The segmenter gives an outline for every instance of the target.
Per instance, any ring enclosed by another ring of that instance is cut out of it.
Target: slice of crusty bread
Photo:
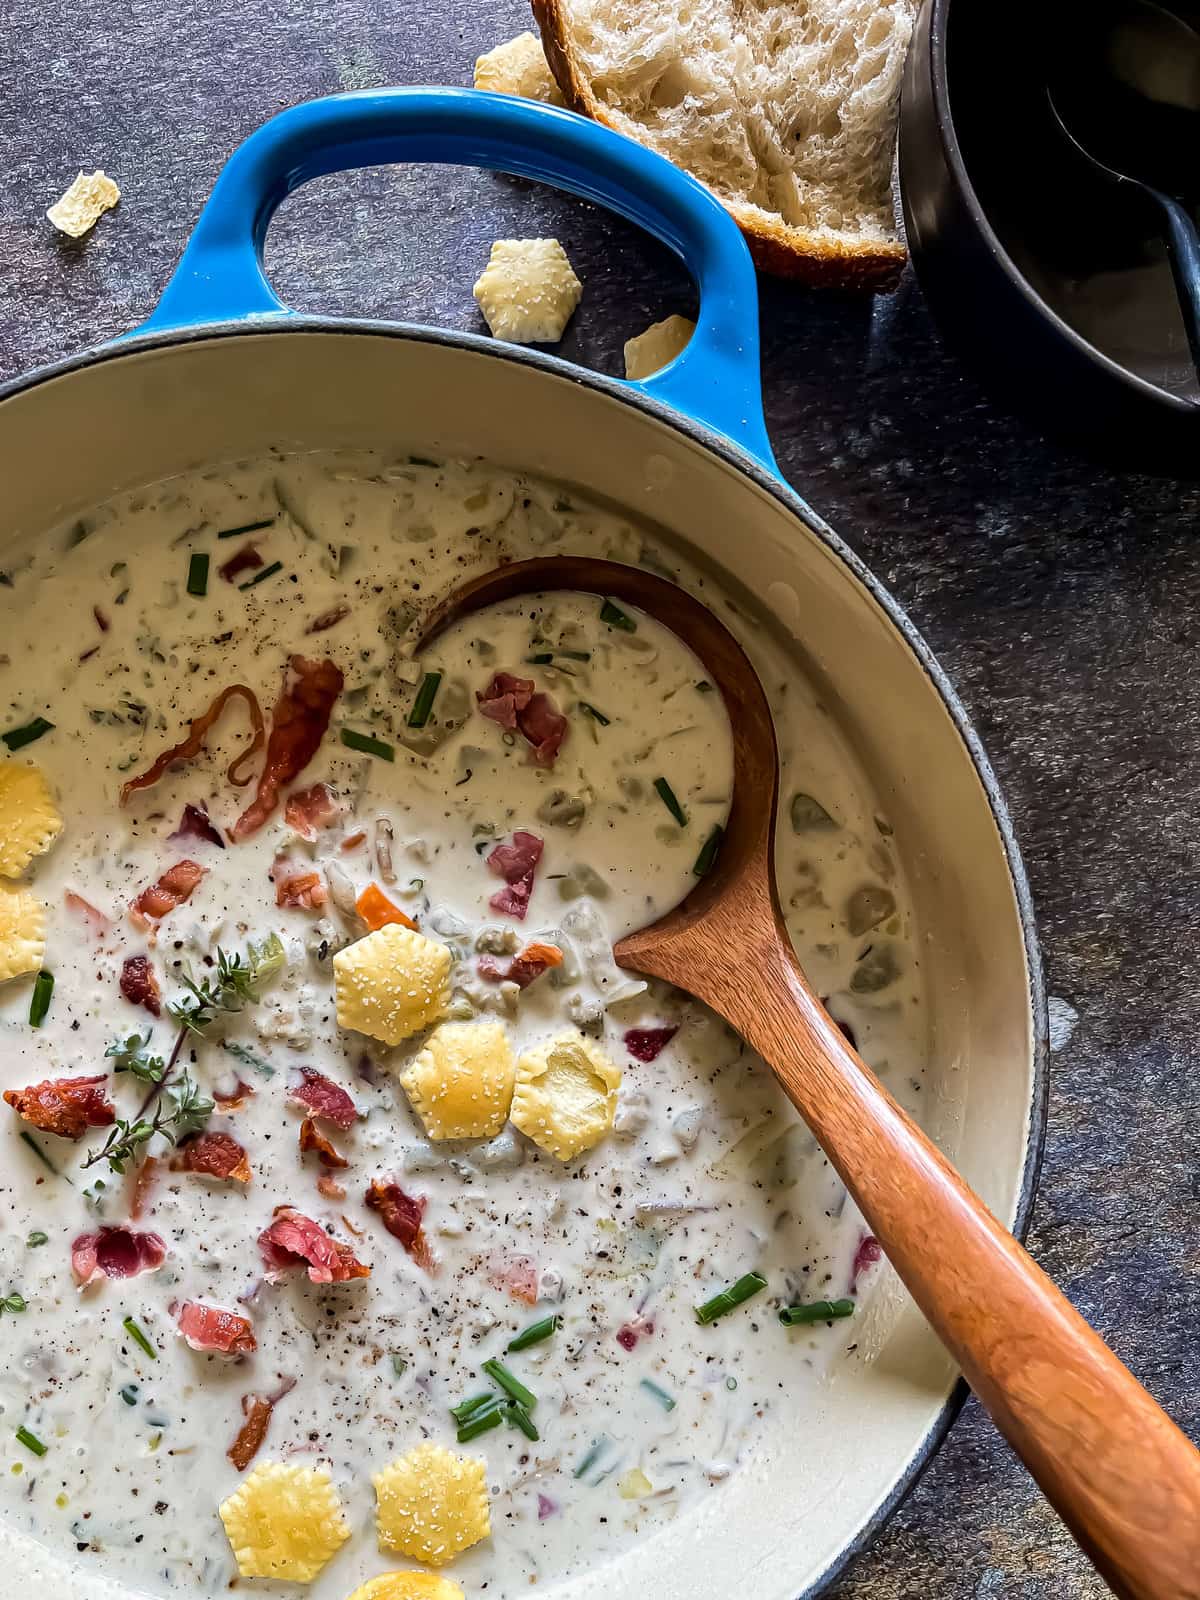
[[[658,150],[712,188],[737,220],[760,267],[821,286],[884,289],[894,286],[907,255],[896,228],[891,186],[898,91],[917,0],[532,0],[548,62],[570,106]]]

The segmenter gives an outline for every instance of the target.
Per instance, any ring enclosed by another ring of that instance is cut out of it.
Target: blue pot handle
[[[711,192],[654,152],[574,113],[508,96],[456,88],[400,88],[338,95],[295,106],[265,123],[237,149],[224,168],[157,308],[140,331],[157,332],[226,321],[290,316],[264,276],[262,251],[271,216],[284,198],[306,180],[334,171],[404,161],[473,165],[544,181],[617,211],[658,237],[680,257],[697,284],[700,306],[696,332],[686,349],[660,373],[629,385],[732,439],[775,472],[763,418],[759,375],[756,282],[752,263],[738,228]]]

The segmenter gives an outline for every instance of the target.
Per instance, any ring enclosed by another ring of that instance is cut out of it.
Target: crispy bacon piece
[[[518,715],[527,708],[533,696],[535,688],[534,680],[521,678],[508,672],[497,672],[483,692],[476,691],[476,699],[481,714],[496,722],[507,731],[518,731]]]
[[[185,1300],[175,1314],[178,1331],[192,1350],[203,1353],[211,1353],[234,1359],[253,1353],[258,1348],[251,1321],[240,1313],[199,1301]]]
[[[144,929],[188,900],[207,870],[192,860],[185,858],[166,870],[157,881],[139,894],[130,906],[130,916],[135,925]]]
[[[190,1348],[198,1352],[216,1354],[235,1359],[256,1352],[257,1342],[251,1321],[240,1313],[200,1301],[186,1300],[178,1310],[176,1318],[178,1330]]]
[[[67,890],[64,894],[64,902],[68,909],[84,918],[91,933],[97,938],[102,938],[111,926],[110,918],[73,890]]]
[[[306,1267],[310,1281],[317,1283],[337,1283],[370,1276],[370,1267],[358,1261],[350,1247],[333,1239],[314,1221],[292,1207],[285,1205],[276,1208],[273,1221],[259,1235],[258,1242],[269,1280],[275,1282],[295,1268]]]
[[[324,906],[328,899],[328,891],[320,873],[312,870],[296,870],[283,858],[276,858],[271,875],[275,884],[277,907],[316,910]]]
[[[864,1272],[881,1260],[883,1252],[876,1238],[871,1234],[864,1232],[858,1245],[851,1269],[850,1291],[852,1295],[857,1289],[860,1278]]]
[[[535,765],[548,768],[553,766],[568,731],[568,723],[550,696],[538,691],[518,718],[520,730],[532,747],[532,759]]]
[[[418,924],[390,900],[373,882],[359,895],[355,903],[357,914],[371,932],[390,924],[396,924],[415,930]]]
[[[226,582],[233,583],[244,572],[263,567],[264,561],[254,541],[248,541],[218,568],[219,574]]]
[[[533,680],[520,678],[508,672],[497,672],[483,692],[477,692],[476,697],[480,712],[509,731],[519,731],[533,748],[532,759],[536,765],[552,767],[568,731],[567,719],[560,713],[552,698],[543,692],[535,692]]]
[[[244,1471],[263,1443],[274,1408],[295,1386],[297,1379],[289,1377],[283,1379],[274,1392],[268,1395],[250,1394],[243,1396],[241,1404],[245,1422],[227,1453],[230,1460],[239,1471]]]
[[[146,954],[128,956],[124,961],[119,982],[120,992],[131,1004],[143,1006],[153,1017],[161,1016],[161,990],[155,973]]]
[[[432,1274],[437,1266],[422,1225],[422,1220],[426,1201],[408,1196],[395,1181],[372,1180],[365,1197],[368,1208],[378,1212],[386,1229],[399,1240],[410,1257],[426,1271]]]
[[[86,1287],[98,1278],[123,1279],[159,1269],[166,1258],[166,1245],[159,1235],[149,1232],[138,1232],[123,1226],[103,1226],[97,1232],[76,1237],[71,1248],[72,1271],[78,1286]]]
[[[345,683],[342,672],[331,660],[315,661],[294,654],[288,663],[296,681],[286,681],[272,714],[272,724],[255,799],[234,825],[230,836],[238,843],[262,827],[275,808],[281,789],[299,775],[318,749],[329,722],[332,708]]]
[[[249,1183],[253,1176],[244,1147],[226,1131],[205,1131],[181,1144],[176,1158],[172,1163],[173,1169],[197,1174],[223,1181]]]
[[[237,1077],[234,1081],[234,1087],[228,1090],[217,1087],[212,1088],[212,1097],[222,1112],[231,1112],[239,1107],[256,1093],[254,1087]]]
[[[505,881],[505,887],[489,898],[489,907],[522,921],[525,917],[533,887],[536,869],[545,845],[542,838],[518,829],[510,842],[497,845],[487,857],[487,866]]]
[[[489,1280],[495,1288],[502,1289],[513,1298],[530,1305],[535,1304],[538,1298],[538,1272],[536,1264],[532,1258],[524,1255],[510,1256],[501,1254],[492,1258],[489,1264]]]
[[[302,1122],[299,1135],[299,1147],[302,1155],[311,1151],[315,1152],[322,1165],[330,1169],[345,1169],[350,1163],[336,1149],[332,1143],[319,1131],[312,1117],[307,1115]]]
[[[115,1110],[107,1094],[107,1073],[88,1077],[52,1079],[21,1089],[3,1091],[4,1101],[14,1108],[20,1117],[37,1129],[66,1139],[77,1140],[90,1128],[111,1125],[115,1119]]]
[[[268,1398],[258,1395],[246,1395],[242,1402],[245,1420],[227,1454],[233,1465],[240,1471],[245,1471],[263,1444],[273,1411],[273,1403]]]
[[[334,1201],[339,1201],[345,1199],[347,1191],[343,1186],[328,1173],[323,1173],[317,1179],[317,1189],[324,1198]]]
[[[340,816],[341,808],[334,794],[324,782],[318,782],[307,789],[292,792],[286,800],[284,817],[288,827],[305,839],[311,841],[317,837],[318,831],[331,825]]]
[[[562,964],[564,955],[558,947],[538,942],[528,944],[505,968],[495,957],[485,955],[479,958],[477,966],[481,975],[491,981],[513,981],[522,989],[526,988],[545,972]]]
[[[626,1050],[636,1059],[646,1063],[653,1062],[678,1031],[678,1025],[647,1028],[634,1028],[626,1031],[623,1040]]]
[[[347,1091],[322,1074],[308,1067],[299,1067],[299,1080],[293,1079],[289,1086],[289,1099],[303,1107],[310,1116],[331,1122],[345,1131],[350,1129],[359,1118],[359,1109]]]
[[[350,605],[340,604],[321,614],[310,623],[305,631],[309,634],[315,634],[330,629],[350,614]]]
[[[153,1156],[146,1156],[140,1164],[133,1179],[130,1212],[131,1220],[139,1221],[147,1209],[149,1196],[158,1175],[159,1161]]]
[[[212,844],[221,849],[225,849],[225,841],[212,822],[207,811],[204,807],[189,803],[185,805],[179,827],[167,837],[169,841],[193,838]]]
[[[262,713],[255,693],[244,684],[232,684],[220,693],[205,712],[191,722],[187,736],[179,743],[161,754],[147,771],[125,783],[121,789],[120,802],[124,806],[134,791],[151,786],[157,782],[174,762],[192,759],[204,749],[205,738],[232,698],[241,697],[246,703],[253,731],[253,737],[250,743],[228,768],[226,777],[233,785],[242,786],[249,781],[249,775],[239,777],[239,769],[257,754],[265,741],[265,727]]]

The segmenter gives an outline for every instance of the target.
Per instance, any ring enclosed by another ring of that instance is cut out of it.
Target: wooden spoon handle
[[[730,985],[710,1000],[776,1071],[789,1096],[812,1129],[904,1283],[996,1422],[1113,1591],[1132,1600],[1200,1600],[1200,1454],[862,1063],[808,987],[789,951],[777,947],[760,982]]]

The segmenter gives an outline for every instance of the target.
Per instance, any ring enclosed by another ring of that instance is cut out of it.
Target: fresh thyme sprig
[[[168,1004],[167,1011],[185,1030],[202,1035],[220,1013],[239,1013],[246,1004],[258,1002],[263,987],[282,969],[286,959],[285,949],[277,935],[271,934],[259,945],[248,943],[245,957],[238,953],[231,956],[218,947],[216,973],[198,982],[187,973],[181,980],[188,992],[184,999]]]
[[[150,1055],[148,1049],[152,1033],[148,1029],[144,1037],[135,1033],[125,1038],[113,1041],[105,1051],[105,1058],[115,1060],[114,1072],[128,1072],[141,1081],[153,1084],[161,1083],[167,1066],[161,1057]]]
[[[203,1093],[185,1068],[173,1077],[182,1048],[189,1035],[202,1036],[219,1014],[234,1014],[260,999],[262,989],[284,966],[287,956],[278,935],[271,934],[260,944],[248,943],[245,955],[216,950],[216,973],[198,982],[187,974],[181,980],[187,992],[183,998],[167,1005],[167,1012],[180,1026],[167,1062],[150,1053],[151,1032],[115,1040],[104,1053],[116,1062],[115,1072],[127,1072],[149,1085],[149,1091],[135,1117],[115,1121],[104,1143],[83,1162],[84,1169],[105,1160],[113,1171],[121,1175],[149,1141],[160,1134],[173,1146],[205,1127],[214,1110],[214,1102]]]
[[[85,1169],[105,1159],[113,1171],[121,1175],[149,1141],[159,1133],[173,1146],[205,1127],[214,1110],[214,1100],[203,1095],[192,1076],[185,1070],[171,1083],[163,1085],[151,1117],[140,1116],[129,1119],[118,1119],[110,1130],[106,1142],[83,1162]]]

